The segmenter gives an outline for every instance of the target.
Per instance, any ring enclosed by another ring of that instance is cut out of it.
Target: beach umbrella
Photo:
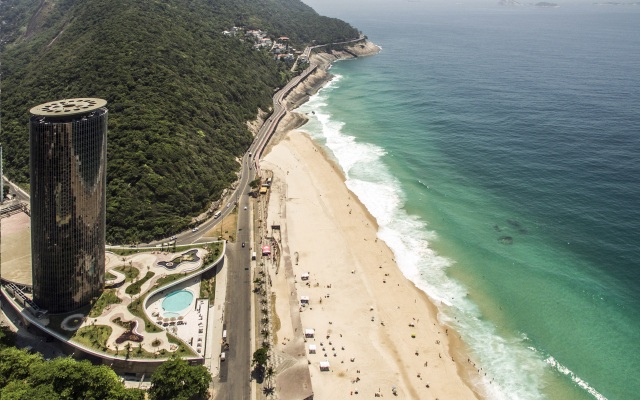
[[[182,316],[181,314],[178,318],[179,320],[183,320],[184,318],[183,314]]]

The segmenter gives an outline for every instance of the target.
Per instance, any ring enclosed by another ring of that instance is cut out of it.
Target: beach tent
[[[310,344],[309,347],[309,353],[311,354],[315,354],[317,348],[315,344]]]
[[[321,361],[320,364],[320,370],[323,371],[329,371],[330,367],[330,363],[327,361]]]
[[[305,337],[308,338],[313,338],[315,333],[314,329],[308,328],[306,329],[305,330]]]
[[[301,276],[301,280],[308,280],[310,275],[309,275],[308,271],[307,273],[302,273]]]
[[[264,245],[266,246],[262,246],[262,255],[264,256],[269,255],[271,254],[271,250],[269,245]]]
[[[300,303],[303,304],[309,304],[309,297],[307,296],[300,296]]]

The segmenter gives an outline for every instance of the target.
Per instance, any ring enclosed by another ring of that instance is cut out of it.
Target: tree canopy
[[[0,324],[0,350],[6,347],[14,346],[15,344],[15,339],[16,335],[15,334],[9,327],[9,326],[2,324]]]
[[[96,97],[108,100],[107,241],[117,243],[144,241],[167,236],[187,228],[192,218],[205,210],[235,180],[240,164],[236,161],[253,140],[246,122],[255,119],[259,110],[269,111],[274,89],[283,85],[292,75],[285,63],[273,61],[267,52],[254,50],[248,42],[223,35],[222,31],[236,25],[266,30],[273,35],[286,35],[295,43],[338,41],[358,36],[357,30],[342,21],[320,16],[298,0],[189,0],[152,1],[100,0],[43,2],[34,0],[7,0],[0,3],[3,27],[0,31],[0,48],[2,59],[2,107],[0,141],[4,144],[5,174],[23,186],[29,183],[28,109],[51,100],[80,97]]]
[[[20,350],[14,347],[8,347],[0,350],[0,398],[4,399],[21,400],[43,399],[54,400],[73,400],[77,399],[94,400],[110,399],[119,400],[144,400],[144,394],[142,390],[125,388],[113,370],[106,366],[95,366],[86,360],[79,362],[71,358],[57,358],[50,361],[44,360],[40,354],[31,354],[24,350]]]
[[[191,366],[187,361],[174,357],[164,363],[153,373],[151,381],[151,386],[149,393],[152,400],[190,400],[206,398],[209,385],[212,379],[208,370],[203,365]]]
[[[253,353],[252,364],[259,368],[262,368],[266,366],[268,359],[268,348],[264,347],[260,347]]]

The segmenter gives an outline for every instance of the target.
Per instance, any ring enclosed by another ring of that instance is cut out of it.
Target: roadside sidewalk
[[[224,261],[217,266],[216,281],[216,293],[213,305],[209,304],[209,317],[207,323],[207,333],[208,337],[205,339],[207,344],[205,351],[205,365],[211,372],[212,377],[218,376],[220,371],[220,359],[222,335],[224,320],[224,305],[226,297],[227,283],[227,270],[226,263]]]

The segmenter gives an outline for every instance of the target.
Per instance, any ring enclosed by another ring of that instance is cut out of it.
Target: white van
[[[225,352],[221,352],[220,357],[221,361],[225,361],[226,357],[226,356]]]
[[[227,331],[225,330],[223,330],[222,336],[223,340],[227,341],[226,340],[227,338]]]
[[[217,211],[214,215],[215,220],[216,219],[220,217],[221,215],[221,211]]]

